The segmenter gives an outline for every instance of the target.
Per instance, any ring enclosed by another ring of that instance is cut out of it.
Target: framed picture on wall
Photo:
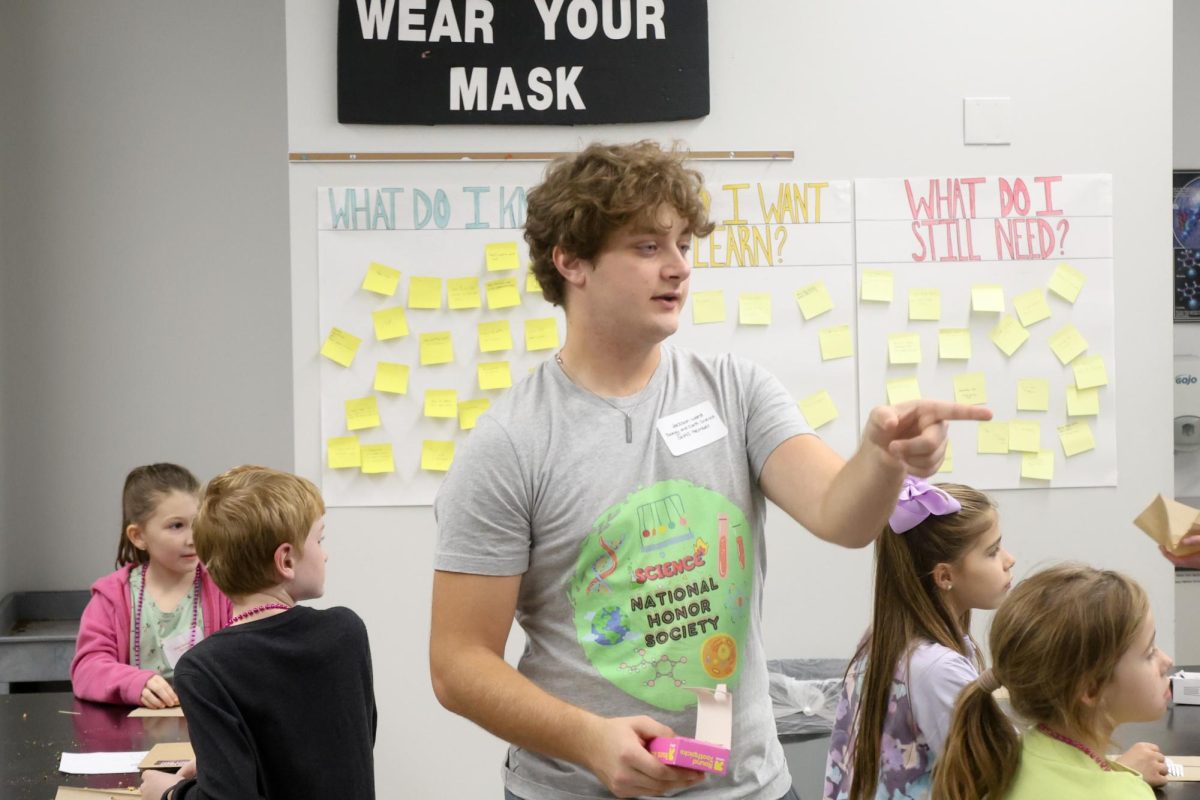
[[[1175,170],[1173,184],[1173,218],[1172,223],[1174,270],[1174,322],[1200,322],[1200,170]]]

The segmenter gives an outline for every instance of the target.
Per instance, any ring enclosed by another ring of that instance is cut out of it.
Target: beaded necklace
[[[268,603],[250,609],[237,615],[230,617],[227,622],[227,627],[255,615],[271,610],[277,609],[286,611],[292,607],[282,603]]]
[[[1081,743],[1054,731],[1044,724],[1040,722],[1037,726],[1037,730],[1051,738],[1075,748],[1081,751],[1090,758],[1104,771],[1109,772],[1113,771],[1111,765],[1086,746]]]
[[[134,642],[135,666],[140,669],[141,665],[140,640],[141,636],[141,624],[144,598],[145,594],[148,566],[148,562],[141,565],[141,577],[138,594],[135,619]],[[189,649],[195,645],[196,640],[198,617],[198,610],[201,599],[201,569],[198,563],[195,572],[193,587],[193,599],[192,618],[189,636]]]

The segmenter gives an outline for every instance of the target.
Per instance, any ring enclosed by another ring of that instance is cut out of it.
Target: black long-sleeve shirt
[[[198,777],[179,783],[172,790],[174,800],[293,800],[339,798],[354,800],[374,798],[373,748],[377,722],[369,644],[364,622],[352,611],[341,607],[321,611],[297,606],[283,613],[218,631],[185,654],[176,668],[175,684],[186,718],[198,766]]]

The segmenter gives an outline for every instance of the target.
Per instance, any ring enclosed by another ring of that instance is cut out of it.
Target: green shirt
[[[163,643],[173,637],[182,636],[185,642],[191,636],[193,608],[196,607],[196,627],[194,640],[198,642],[203,636],[204,625],[202,608],[196,606],[195,582],[171,612],[162,611],[147,592],[142,600],[141,609],[140,665],[144,669],[154,670],[167,679],[172,679],[174,671],[164,651]],[[135,627],[138,615],[139,596],[143,591],[143,569],[136,568],[131,570],[129,579],[131,604],[130,625],[130,643],[129,664],[137,665],[138,661],[134,646],[137,641]]]
[[[1076,748],[1031,729],[1024,734],[1020,764],[1013,784],[1005,800],[1111,800],[1154,800],[1155,794],[1138,772],[1118,763],[1109,761],[1113,771],[1107,773],[1085,753]]]

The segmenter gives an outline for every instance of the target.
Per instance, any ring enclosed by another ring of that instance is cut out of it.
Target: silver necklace
[[[561,351],[555,352],[555,361],[564,374],[571,382],[577,386],[603,402],[618,412],[624,417],[625,429],[626,443],[632,443],[632,423],[630,415],[606,398],[589,389],[574,378],[566,368],[561,355]]]

